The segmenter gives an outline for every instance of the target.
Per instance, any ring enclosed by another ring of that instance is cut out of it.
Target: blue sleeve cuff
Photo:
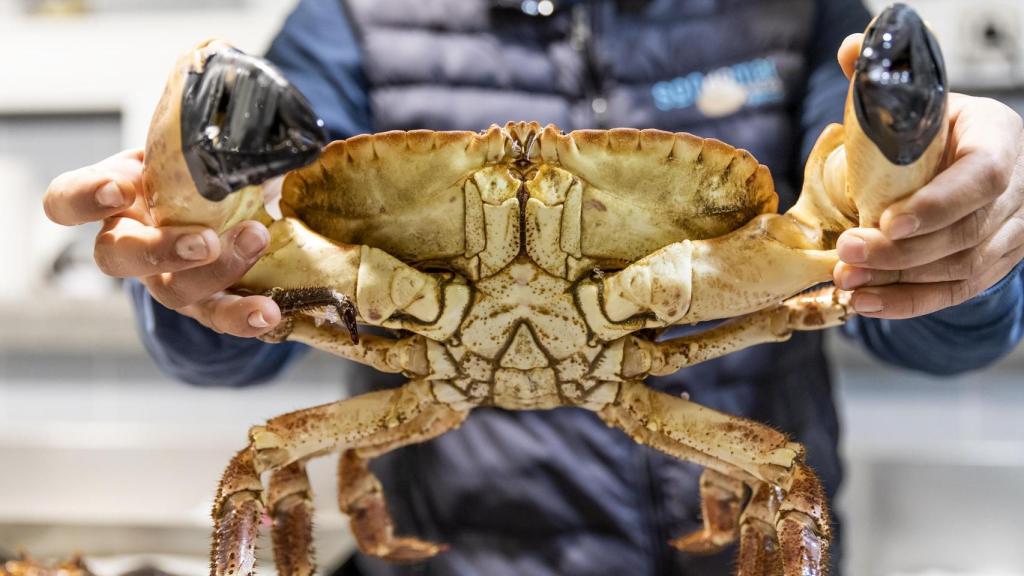
[[[203,326],[194,320],[166,308],[154,301],[147,291],[139,282],[133,280],[126,283],[136,309],[137,328],[144,345],[162,371],[171,376],[192,384],[202,386],[239,387],[256,384],[272,379],[305,350],[304,346],[295,343],[269,344],[253,338],[241,338],[217,333]]]
[[[362,56],[354,31],[347,18],[342,3],[338,1],[300,0],[273,41],[266,55],[309,101],[318,115],[322,118],[331,137],[338,139],[372,131],[370,124],[371,115],[367,84],[362,65]]]
[[[903,367],[939,375],[951,375],[985,367],[1011,352],[1024,336],[1024,261],[998,283],[969,301],[926,316],[900,321],[857,317],[851,319],[844,328],[846,335],[862,342],[869,351],[881,360]]]

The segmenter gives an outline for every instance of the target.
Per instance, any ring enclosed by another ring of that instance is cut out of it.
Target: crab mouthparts
[[[858,120],[864,132],[895,165],[909,165],[919,159],[939,132],[945,119],[946,91],[946,74],[943,56],[935,38],[917,13],[906,4],[895,4],[881,13],[865,35],[861,56],[857,61],[854,82],[854,106]]]
[[[190,173],[198,191],[208,200],[219,201],[231,193],[250,185],[255,185],[310,163],[316,159],[327,140],[322,121],[316,116],[307,100],[273,67],[265,61],[233,49],[219,52],[208,58],[201,72],[189,73],[181,104],[182,148]]]

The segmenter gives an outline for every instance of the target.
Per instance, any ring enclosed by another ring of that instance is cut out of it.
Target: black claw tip
[[[258,184],[314,161],[327,140],[322,121],[316,116],[307,100],[272,66],[264,60],[232,49],[219,52],[208,58],[201,72],[190,73],[186,81],[181,107],[182,149],[193,180],[200,193],[209,200],[218,201],[248,185]]]
[[[857,117],[864,132],[893,164],[908,165],[918,160],[939,132],[945,120],[947,93],[945,64],[938,43],[915,10],[904,4],[895,4],[882,12],[865,34],[862,52],[856,63],[856,75],[854,79],[854,105]]]

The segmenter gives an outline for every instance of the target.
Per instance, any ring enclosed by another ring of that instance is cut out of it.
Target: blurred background
[[[42,557],[84,552],[94,570],[104,576],[149,566],[175,574],[206,574],[210,497],[223,466],[244,441],[248,426],[278,413],[333,400],[344,394],[344,370],[332,358],[312,353],[279,382],[245,391],[194,389],[159,375],[137,339],[128,301],[117,284],[96,271],[91,259],[93,228],[63,229],[47,223],[39,203],[47,183],[57,174],[143,143],[150,114],[177,53],[205,37],[221,36],[252,52],[263,52],[295,0],[0,0],[0,171],[5,207],[0,214],[5,249],[0,252],[0,394],[0,555],[23,547]],[[934,380],[886,368],[833,337],[849,476],[840,503],[848,524],[848,575],[901,575],[1024,576],[1024,425],[1024,354],[1020,351],[991,369],[959,378]],[[1024,113],[1024,3],[1020,0],[919,0],[914,2],[942,40],[955,89],[997,97]],[[322,459],[311,466],[318,499],[318,553],[327,567],[350,553],[353,545],[333,501],[333,463]]]

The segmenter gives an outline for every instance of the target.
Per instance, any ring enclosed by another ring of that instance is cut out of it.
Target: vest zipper
[[[573,7],[570,43],[581,59],[584,65],[583,89],[585,98],[590,105],[590,110],[594,128],[607,128],[607,109],[608,105],[605,90],[605,79],[601,69],[593,39],[594,35],[588,3],[579,3]]]

